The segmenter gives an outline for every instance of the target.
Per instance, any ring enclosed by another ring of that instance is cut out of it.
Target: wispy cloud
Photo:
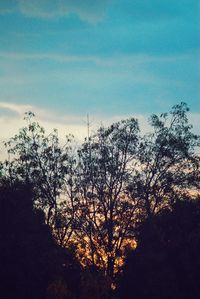
[[[74,14],[84,21],[95,23],[102,20],[104,17],[109,4],[113,4],[111,0],[52,0],[33,0],[29,1],[25,0],[0,0],[0,14],[4,14],[11,13],[17,10],[24,15],[29,17],[52,18],[68,16]],[[124,15],[128,18],[130,17],[139,20],[146,21],[150,19],[171,18],[185,14],[190,15],[190,10],[187,5],[191,5],[197,9],[199,9],[199,0],[183,0],[175,3],[174,0],[169,0],[165,1],[155,0],[150,1],[148,0],[138,0],[130,1],[118,0],[117,5],[116,5],[115,1],[113,6],[117,14]]]
[[[23,105],[14,103],[0,102],[0,110],[3,109],[9,110],[19,115],[21,115],[28,111],[29,111],[33,108],[32,107],[31,105]]]
[[[12,13],[18,11],[22,14],[28,17],[48,18],[48,19],[68,16],[73,14],[78,16],[81,20],[86,21],[90,23],[96,23],[100,21],[104,18],[107,8],[109,4],[110,0],[83,0],[85,1],[79,0],[33,0],[29,1],[25,0],[1,0],[0,7],[0,14],[7,14]]]
[[[60,114],[56,113],[49,109],[43,109],[37,106],[23,104],[11,103],[0,101],[0,126],[1,130],[0,143],[0,160],[4,160],[7,156],[3,143],[13,136],[18,133],[19,129],[25,126],[26,124],[24,120],[24,113],[30,111],[34,112],[36,116],[36,120],[44,127],[47,133],[50,133],[55,127],[58,131],[61,142],[64,142],[65,138],[67,134],[73,134],[77,143],[80,144],[84,139],[87,135],[87,121],[86,116],[80,115],[70,115]],[[148,123],[146,115],[135,114],[137,115],[118,115],[108,118],[104,116],[96,115],[90,116],[90,134],[92,134],[102,125],[106,127],[110,125],[123,119],[129,118],[130,116],[135,117],[139,121],[142,132],[145,133],[149,131],[150,127]]]
[[[29,60],[38,61],[42,60],[53,61],[61,63],[91,62],[97,65],[107,66],[122,65],[120,66],[132,67],[133,62],[138,64],[145,63],[167,63],[190,59],[191,56],[190,53],[179,55],[158,55],[160,56],[149,54],[150,55],[144,54],[123,54],[115,56],[115,55],[110,56],[92,55],[70,55],[58,53],[50,52],[37,53],[21,52],[6,52],[0,51],[0,58],[6,59],[10,59],[24,61]]]
[[[83,0],[85,1],[79,0],[64,0],[66,1],[58,0],[53,0],[49,1],[43,0],[34,0],[30,1],[24,0],[18,0],[19,8],[22,13],[27,16],[33,17],[52,18],[62,16],[66,16],[71,14],[75,14],[81,18],[79,19],[93,23],[100,21],[104,16],[109,0]]]
[[[61,138],[64,139],[67,134],[73,134],[79,140],[83,140],[87,133],[86,125],[83,118],[77,115],[60,115],[49,109],[44,109],[35,105],[31,105],[12,103],[8,103],[0,100],[0,120],[1,134],[1,138],[6,139],[11,137],[16,134],[20,127],[25,126],[24,118],[24,114],[29,111],[33,112],[36,116],[36,120],[43,126],[44,126],[47,132],[51,132],[54,128],[58,129]]]

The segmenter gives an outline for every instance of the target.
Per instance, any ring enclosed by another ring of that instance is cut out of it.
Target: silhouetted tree
[[[150,216],[167,206],[175,202],[178,197],[191,191],[199,190],[200,176],[199,170],[200,160],[196,150],[200,145],[200,136],[196,135],[192,132],[192,126],[188,122],[187,113],[189,109],[185,103],[182,103],[173,107],[169,114],[165,113],[158,116],[153,114],[150,119],[150,123],[152,126],[153,132],[141,138],[138,153],[138,162],[137,167],[133,175],[132,183],[129,189],[134,200],[138,198],[145,216]]]
[[[86,251],[85,260],[90,264],[97,265],[104,269],[106,274],[112,279],[115,271],[118,271],[121,264],[123,256],[122,252],[126,244],[131,242],[134,222],[134,216],[136,205],[134,201],[130,201],[126,193],[127,185],[129,181],[137,147],[138,139],[138,123],[134,118],[116,123],[107,128],[102,127],[98,130],[96,135],[90,137],[83,145],[79,152],[80,166],[79,183],[80,197],[79,195],[80,204],[76,215],[77,223],[77,228],[76,232],[79,238],[79,253],[82,250]]]
[[[73,154],[73,150],[71,145],[73,137],[70,135],[66,137],[66,143],[61,146],[59,141],[57,129],[50,134],[46,134],[44,128],[40,126],[38,122],[34,121],[34,115],[31,111],[25,114],[25,118],[27,125],[21,129],[18,133],[5,144],[7,148],[9,159],[4,162],[4,172],[11,182],[19,181],[31,183],[33,187],[35,203],[45,211],[47,224],[49,224],[59,243],[63,245],[69,240],[72,234],[72,225],[74,209],[74,201],[76,190],[74,183],[75,163],[76,161]]]
[[[135,251],[129,252],[122,277],[120,282],[119,293],[121,299],[147,299],[151,298],[160,299],[181,299],[198,298],[200,293],[200,257],[199,253],[200,249],[200,198],[193,201],[186,200],[184,201],[179,200],[172,206],[172,210],[166,209],[159,214],[147,220],[140,227],[138,231],[138,245]]]

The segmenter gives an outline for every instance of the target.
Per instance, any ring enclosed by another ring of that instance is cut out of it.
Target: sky
[[[33,111],[44,126],[49,129],[55,127],[63,134],[71,132],[80,139],[87,134],[86,118],[88,113],[93,126],[98,125],[102,122],[106,124],[127,117],[134,116],[138,118],[142,127],[147,128],[147,120],[150,114],[169,111],[172,106],[183,101],[187,103],[191,110],[190,119],[196,131],[200,132],[200,92],[198,84],[200,80],[200,0],[78,0],[0,0],[0,138],[4,139],[14,134],[23,123],[23,115],[25,111]]]

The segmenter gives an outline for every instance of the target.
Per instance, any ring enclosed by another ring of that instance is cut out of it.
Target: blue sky
[[[142,119],[150,114],[168,111],[171,106],[181,101],[187,102],[191,109],[194,124],[197,128],[200,121],[200,93],[198,84],[200,80],[199,50],[200,36],[200,0],[67,0],[0,0],[0,123],[7,131],[8,120],[13,127],[14,117],[16,125],[24,111],[30,108],[38,114],[41,120],[57,125],[68,125],[80,131],[88,112],[95,120],[110,120],[135,115]]]

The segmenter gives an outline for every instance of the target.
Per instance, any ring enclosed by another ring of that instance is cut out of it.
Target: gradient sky
[[[30,0],[0,0],[0,121],[2,136],[13,132],[13,128],[21,124],[22,113],[27,110],[35,111],[46,125],[63,128],[67,126],[71,129],[75,129],[75,133],[85,132],[83,128],[87,113],[96,121],[105,121],[135,115],[141,120],[152,113],[167,112],[171,106],[182,101],[186,101],[191,109],[191,118],[196,129],[200,127],[200,93],[198,84],[200,80],[199,50],[200,38],[200,0],[194,0]]]

